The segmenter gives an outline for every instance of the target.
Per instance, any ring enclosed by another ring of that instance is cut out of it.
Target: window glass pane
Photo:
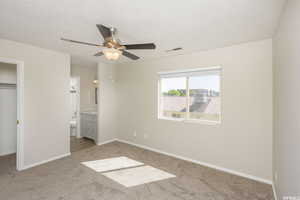
[[[202,75],[195,76],[191,76],[189,79],[189,119],[196,119],[212,121],[220,121],[220,110],[221,106],[220,97],[220,76],[219,72],[210,72],[210,73]]]
[[[162,78],[160,83],[161,85],[160,106],[160,115],[164,117],[171,118],[185,118],[186,112],[186,106],[187,102],[186,93],[186,77],[178,77],[174,78]]]

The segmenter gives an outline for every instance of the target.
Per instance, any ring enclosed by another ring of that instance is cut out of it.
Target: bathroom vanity
[[[94,140],[95,143],[97,143],[97,137],[98,133],[97,120],[98,117],[97,112],[91,111],[87,111],[85,112],[81,112],[80,115],[80,128],[81,136],[84,137]]]

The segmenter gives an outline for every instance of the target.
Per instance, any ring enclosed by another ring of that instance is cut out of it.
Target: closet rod
[[[15,88],[16,86],[16,84],[12,83],[1,83],[0,81],[0,88]]]

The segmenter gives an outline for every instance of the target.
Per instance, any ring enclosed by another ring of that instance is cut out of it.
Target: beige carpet
[[[271,186],[243,178],[218,171],[212,169],[145,150],[118,142],[115,142],[101,146],[93,146],[74,152],[71,156],[20,172],[15,171],[15,156],[10,156],[0,157],[0,199],[7,200],[95,200],[185,200],[273,200],[272,190]],[[79,163],[86,161],[93,160],[98,160],[120,156],[125,156],[164,171],[175,175],[176,177],[133,187],[126,187]]]

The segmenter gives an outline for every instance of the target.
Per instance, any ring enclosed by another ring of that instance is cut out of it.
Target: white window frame
[[[157,119],[160,120],[165,120],[181,122],[192,123],[198,123],[203,124],[216,125],[221,124],[222,120],[222,98],[223,90],[222,86],[223,74],[223,70],[221,66],[215,66],[213,67],[198,68],[192,69],[182,70],[176,71],[158,72],[158,108],[157,106],[158,112]],[[220,83],[219,81],[220,87],[220,114],[219,121],[215,121],[200,119],[191,119],[188,117],[189,113],[189,84],[189,80],[190,76],[189,75],[185,75],[186,79],[186,96],[187,94],[186,102],[186,106],[187,110],[186,113],[185,118],[180,119],[176,118],[166,117],[162,115],[160,100],[161,96],[161,79],[168,76],[172,77],[176,77],[176,75],[179,77],[184,77],[184,75],[183,76],[179,76],[180,73],[185,74],[200,72],[211,71],[216,71],[217,69],[220,73]]]

